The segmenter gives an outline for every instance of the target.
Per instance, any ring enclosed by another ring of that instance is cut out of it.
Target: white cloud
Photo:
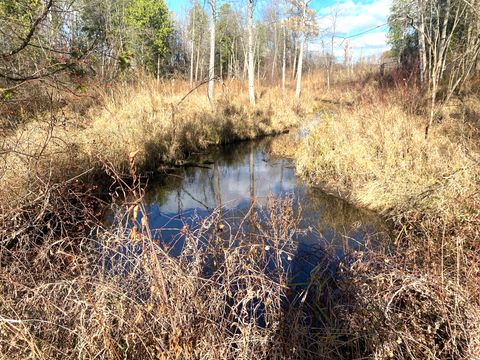
[[[336,12],[336,22],[334,52],[336,56],[342,56],[345,43],[345,38],[349,37],[348,41],[355,58],[362,56],[367,56],[388,50],[386,34],[387,26],[377,27],[386,24],[390,11],[392,0],[373,0],[369,2],[362,1],[346,0],[331,6],[321,8],[317,13],[319,26],[321,31],[321,36],[317,39],[312,41],[308,48],[312,51],[321,51],[321,40],[329,44],[331,40],[333,19]]]
[[[317,13],[319,20],[320,28],[325,29],[331,28],[333,15],[337,13],[337,33],[346,35],[353,30],[356,30],[367,27],[371,27],[385,23],[389,15],[392,2],[392,0],[374,0],[369,3],[358,1],[346,0],[331,6],[321,8]]]
[[[350,39],[350,43],[352,47],[360,48],[361,47],[368,47],[381,48],[386,46],[387,34],[383,32],[377,33],[368,33],[360,36],[356,38]]]

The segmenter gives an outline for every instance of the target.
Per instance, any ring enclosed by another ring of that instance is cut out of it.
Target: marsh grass
[[[379,82],[351,81],[346,74],[338,74],[338,88],[326,93],[322,75],[307,75],[302,103],[276,89],[258,87],[258,106],[249,109],[243,85],[233,81],[219,86],[213,108],[200,89],[181,101],[189,86],[184,82],[139,81],[136,85],[99,90],[95,104],[78,110],[67,107],[40,113],[2,138],[0,204],[0,357],[5,359],[136,358],[185,359],[253,358],[310,359],[386,359],[475,359],[478,355],[479,248],[478,131],[472,120],[474,109],[460,119],[448,116],[440,119],[425,142],[420,98],[394,81],[394,91],[378,91]],[[396,230],[394,253],[367,251],[347,252],[341,260],[325,249],[326,256],[311,273],[308,281],[299,288],[289,283],[288,258],[296,255],[295,239],[299,220],[292,211],[292,199],[270,199],[262,214],[252,209],[244,219],[256,232],[230,226],[219,209],[193,227],[182,228],[185,245],[180,255],[175,257],[152,238],[142,205],[143,190],[138,175],[165,162],[174,162],[211,145],[276,133],[293,126],[312,110],[321,113],[320,122],[305,139],[290,147],[288,142],[278,147],[294,157],[299,171],[313,183],[331,189],[359,205],[375,209],[393,220]],[[92,181],[107,175],[114,177],[109,192],[123,195],[115,199],[122,209],[114,228],[101,225],[99,210],[104,206]],[[363,75],[372,78],[368,68]]]
[[[444,119],[434,127],[430,138],[426,141],[423,135],[424,117],[408,113],[394,97],[389,100],[358,104],[354,107],[341,107],[334,113],[322,115],[319,123],[298,148],[295,154],[298,171],[313,182],[343,195],[358,205],[375,210],[395,219],[400,226],[407,224],[404,236],[412,230],[427,233],[426,228],[435,229],[434,237],[442,233],[442,222],[449,231],[458,225],[477,224],[477,202],[480,152],[478,139],[479,131],[471,122],[450,117]]]
[[[416,90],[400,85],[393,88],[384,88],[377,83],[366,83],[362,94],[352,95],[348,103],[321,114],[321,119],[314,129],[295,150],[293,155],[299,172],[312,183],[348,199],[355,204],[382,213],[396,229],[395,242],[396,255],[392,257],[378,254],[378,261],[371,261],[372,253],[349,268],[353,286],[360,290],[352,315],[355,332],[370,331],[370,341],[367,345],[373,358],[478,358],[478,338],[469,336],[479,331],[474,328],[479,318],[479,271],[478,246],[480,222],[479,205],[480,154],[478,120],[472,117],[475,101],[446,105],[427,139],[424,135],[425,117],[420,111],[422,102],[421,96],[413,100]],[[395,313],[394,318],[389,315],[390,311]]]
[[[59,109],[52,105],[50,110],[37,112],[2,138],[1,167],[2,184],[0,190],[7,203],[27,192],[34,176],[49,177],[53,181],[66,179],[89,170],[91,174],[101,176],[103,163],[109,163],[119,171],[128,174],[128,158],[130,153],[138,151],[137,158],[141,171],[154,171],[163,163],[174,163],[183,159],[193,152],[204,151],[208,146],[251,139],[284,132],[301,122],[304,115],[312,111],[314,101],[306,97],[300,102],[288,93],[283,94],[281,89],[258,87],[258,101],[255,107],[249,106],[245,86],[239,81],[231,81],[217,85],[217,96],[213,105],[208,101],[202,86],[192,92],[187,82],[178,80],[160,82],[150,79],[139,79],[135,84],[119,84],[111,87],[95,88],[87,99],[88,106],[83,107],[77,102]],[[97,99],[92,105],[91,98]]]

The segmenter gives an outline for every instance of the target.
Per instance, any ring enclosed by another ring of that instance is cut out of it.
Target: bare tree
[[[423,85],[425,80],[427,67],[426,47],[425,30],[425,0],[417,0],[418,24],[419,52],[420,74],[420,82],[423,87]]]
[[[426,139],[437,113],[439,102],[447,102],[456,91],[460,89],[475,71],[475,65],[478,60],[480,52],[480,14],[478,10],[478,0],[469,1],[463,0],[417,0],[413,2],[401,3],[397,8],[393,18],[403,30],[405,39],[409,29],[414,29],[418,40],[419,68],[420,81],[422,85],[428,92],[430,103],[430,110],[429,119],[425,129],[425,137]],[[442,87],[442,97],[438,96]]]
[[[283,20],[282,24],[283,32],[283,44],[282,65],[282,91],[285,91],[286,70],[286,65],[287,35],[287,27],[285,22],[286,12],[286,0],[283,0],[282,5],[282,14]]]
[[[211,16],[210,39],[210,55],[208,77],[208,97],[211,103],[214,99],[214,88],[215,66],[215,39],[216,17],[216,0],[211,0],[209,1],[211,8]]]
[[[303,9],[302,10],[301,25],[302,29],[301,33],[300,48],[297,68],[297,72],[296,91],[295,93],[296,97],[300,97],[301,91],[302,70],[303,62],[303,55],[305,43],[305,39],[306,35],[304,30],[307,4],[306,0],[301,3]]]
[[[190,68],[190,87],[193,87],[194,72],[194,68],[195,48],[195,9],[196,1],[193,2],[192,11],[192,20],[191,41],[191,47]]]
[[[428,137],[429,130],[436,116],[438,91],[442,81],[448,81],[444,101],[448,101],[451,96],[465,81],[471,73],[475,62],[479,55],[480,49],[480,34],[478,28],[478,12],[470,11],[470,3],[463,1],[456,1],[446,0],[442,2],[435,0],[431,0],[429,11],[435,13],[436,21],[431,21],[425,26],[424,37],[426,41],[426,47],[429,54],[427,67],[428,71],[428,82],[430,93],[430,117],[425,129],[425,138]],[[448,72],[448,80],[445,75],[447,57],[448,55],[451,71]],[[464,41],[456,41],[455,37],[460,33]],[[421,33],[421,27],[416,27],[417,31]],[[421,8],[422,13],[426,12],[426,8]]]
[[[311,0],[289,0],[292,5],[292,11],[293,13],[290,20],[294,27],[298,28],[300,35],[300,45],[296,72],[297,76],[296,87],[296,97],[300,97],[301,93],[301,85],[303,66],[304,49],[307,35],[312,30],[314,26],[314,22],[313,17],[314,11],[308,8]]]
[[[255,103],[254,78],[254,58],[253,35],[253,0],[248,0],[248,75],[249,99],[251,104],[254,105]]]
[[[330,15],[331,23],[330,52],[330,56],[328,56],[327,63],[327,89],[330,90],[330,86],[332,81],[332,75],[333,67],[335,60],[334,49],[336,33],[336,28],[337,20],[339,13],[339,7],[337,4],[332,10]]]

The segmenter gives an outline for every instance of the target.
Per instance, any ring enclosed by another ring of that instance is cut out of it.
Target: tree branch
[[[32,24],[29,32],[20,45],[20,46],[10,52],[1,54],[2,57],[10,57],[18,53],[24,49],[28,46],[37,28],[41,21],[43,21],[48,14],[53,4],[53,0],[49,0],[45,7],[44,11],[42,13]]]

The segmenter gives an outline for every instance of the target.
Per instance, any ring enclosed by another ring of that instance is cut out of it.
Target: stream
[[[149,184],[147,193],[144,200],[150,227],[153,231],[154,238],[168,245],[173,254],[180,252],[183,244],[180,230],[186,225],[194,227],[217,207],[222,207],[222,218],[229,223],[237,223],[246,213],[253,202],[255,207],[264,207],[270,193],[275,197],[294,195],[294,212],[301,211],[300,232],[297,238],[298,248],[296,256],[297,280],[306,279],[312,268],[324,257],[326,248],[339,261],[348,251],[360,250],[370,247],[381,241],[388,232],[388,228],[380,216],[374,213],[356,208],[344,200],[308,186],[295,172],[294,166],[289,159],[269,156],[269,148],[283,136],[293,136],[287,134],[274,137],[213,148],[206,153],[192,156],[188,163],[196,165],[179,168],[172,172],[152,180]]]

